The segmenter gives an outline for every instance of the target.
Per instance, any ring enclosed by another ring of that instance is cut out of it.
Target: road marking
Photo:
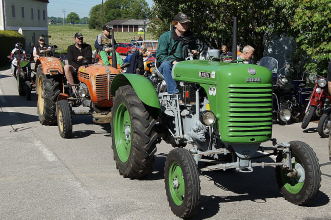
[[[42,145],[42,142],[38,140],[35,140],[34,143],[42,153],[45,158],[49,161],[51,162],[58,161],[55,155],[49,150],[47,148],[43,143]]]

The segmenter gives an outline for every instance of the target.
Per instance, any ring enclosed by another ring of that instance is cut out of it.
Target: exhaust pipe
[[[117,60],[115,46],[114,33],[114,29],[112,29],[112,67],[116,68],[117,70]]]
[[[237,60],[237,17],[233,17],[233,21],[232,36],[232,59],[233,61]]]

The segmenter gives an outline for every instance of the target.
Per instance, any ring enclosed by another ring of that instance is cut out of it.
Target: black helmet
[[[103,30],[106,30],[110,32],[113,28],[114,27],[108,24],[107,24],[103,26]]]

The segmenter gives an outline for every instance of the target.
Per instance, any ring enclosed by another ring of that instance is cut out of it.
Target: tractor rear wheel
[[[306,129],[310,122],[316,110],[316,106],[309,106],[308,110],[306,111],[308,112],[306,112],[301,125],[302,129]]]
[[[156,151],[156,144],[158,136],[155,130],[156,121],[136,94],[131,86],[127,85],[119,88],[116,92],[114,99],[114,105],[112,111],[112,147],[114,154],[114,158],[116,162],[116,166],[119,170],[119,173],[125,177],[132,178],[141,178],[151,173],[154,160],[154,155]]]
[[[59,100],[57,103],[56,113],[57,117],[57,122],[60,135],[63,138],[70,138],[72,135],[72,123],[71,112],[71,108],[68,101],[66,100]]]
[[[167,157],[165,165],[165,185],[166,193],[170,208],[174,214],[181,218],[187,218],[191,216],[198,205],[200,196],[200,185],[199,174],[196,163],[191,153],[187,150],[183,148],[177,148],[172,150],[171,150]]]
[[[294,170],[290,170],[277,165],[276,170],[276,174],[277,182],[280,188],[282,194],[286,200],[297,205],[306,205],[312,202],[320,187],[321,177],[321,173],[318,159],[315,153],[310,146],[303,142],[297,141],[291,141],[290,144],[291,158],[293,169]],[[277,156],[277,162],[282,162],[283,156]]]
[[[318,124],[317,130],[319,134],[322,138],[326,138],[330,136],[329,135],[331,127],[331,122],[330,115],[326,113],[324,113],[321,117]]]
[[[56,124],[56,101],[57,97],[60,93],[59,82],[56,82],[54,78],[48,78],[42,73],[41,66],[38,66],[37,75],[38,75],[37,82],[37,91],[38,95],[37,106],[37,110],[39,117],[40,123],[43,125],[52,125]]]

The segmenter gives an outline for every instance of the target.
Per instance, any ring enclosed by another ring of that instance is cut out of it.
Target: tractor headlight
[[[83,83],[80,83],[79,88],[79,96],[83,98],[88,97],[89,95],[88,87]]]
[[[323,88],[324,87],[325,87],[327,83],[325,79],[324,78],[320,78],[320,80],[319,78],[317,82],[319,86]]]
[[[285,77],[280,79],[282,85],[284,85],[288,83],[288,79]]]
[[[291,118],[291,111],[288,109],[281,109],[279,113],[279,117],[281,121],[286,122],[288,122]]]
[[[214,114],[210,111],[204,111],[201,115],[201,121],[204,125],[209,126],[213,125],[216,121],[216,118]]]
[[[317,92],[318,94],[322,92],[322,89],[320,88],[316,88],[315,92],[316,90],[316,94]]]

